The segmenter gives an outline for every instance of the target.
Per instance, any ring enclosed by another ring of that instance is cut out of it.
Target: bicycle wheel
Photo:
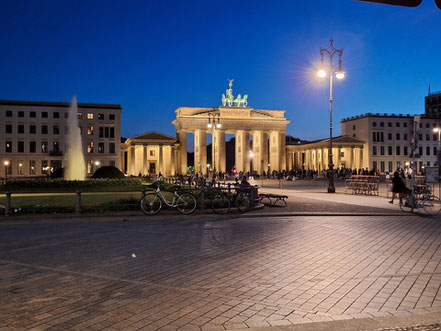
[[[217,193],[212,197],[211,202],[211,207],[214,212],[218,214],[225,214],[229,212],[231,205],[229,200],[224,194],[220,193]]]
[[[422,202],[422,206],[424,211],[427,215],[436,215],[440,212],[441,208],[441,203],[439,198],[435,196],[431,195],[427,195],[423,200]]]
[[[237,207],[240,212],[247,212],[250,206],[250,202],[248,196],[242,192],[239,192],[236,197],[235,202],[235,203]]]
[[[148,193],[142,198],[140,203],[142,211],[147,215],[152,215],[156,214],[160,211],[162,207],[162,203],[161,198],[157,195],[153,193]]]
[[[196,208],[197,203],[195,198],[192,194],[188,193],[184,193],[177,198],[176,206],[177,210],[183,214],[191,214]]]
[[[411,199],[411,197],[409,196],[405,196],[404,198],[403,196],[402,204],[400,204],[400,207],[401,211],[406,212],[412,212],[415,207],[415,197],[412,204]]]

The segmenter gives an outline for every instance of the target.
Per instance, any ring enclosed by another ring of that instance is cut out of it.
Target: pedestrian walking
[[[400,202],[401,205],[402,203],[402,198],[404,193],[408,190],[402,178],[398,172],[399,171],[395,171],[392,180],[392,200],[388,202],[392,204],[393,204],[395,197],[398,195]]]

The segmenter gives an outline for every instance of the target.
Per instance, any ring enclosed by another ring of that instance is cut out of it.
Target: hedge
[[[141,180],[133,178],[115,179],[90,179],[82,181],[76,180],[52,179],[49,180],[45,179],[39,178],[37,179],[11,179],[2,187],[6,190],[12,190],[15,188],[63,188],[70,189],[68,188],[78,189],[89,188],[110,187],[127,186],[125,187],[133,186],[137,186],[141,187],[143,184]]]

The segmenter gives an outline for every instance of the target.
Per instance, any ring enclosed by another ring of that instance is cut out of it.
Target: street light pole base
[[[335,187],[328,187],[328,193],[335,193]]]

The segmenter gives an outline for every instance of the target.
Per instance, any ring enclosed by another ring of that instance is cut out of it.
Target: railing
[[[379,195],[379,177],[377,176],[358,175],[354,175],[349,178],[345,180],[345,193],[350,190],[352,194]]]
[[[57,151],[51,150],[49,153],[50,156],[63,156],[63,152],[61,151]]]

